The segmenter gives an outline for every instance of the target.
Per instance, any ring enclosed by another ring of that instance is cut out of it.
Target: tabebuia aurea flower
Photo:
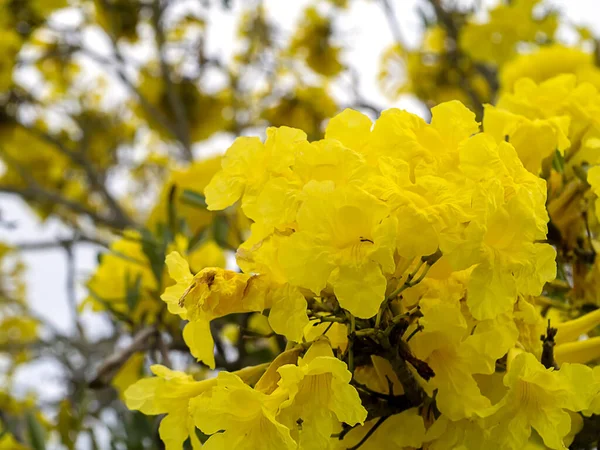
[[[385,111],[375,122],[359,112],[347,109],[330,120],[324,139],[310,142],[303,131],[285,127],[267,129],[266,140],[240,136],[222,158],[222,168],[204,190],[209,211],[219,211],[237,205],[252,222],[250,233],[236,251],[238,271],[209,266],[193,274],[184,255],[172,251],[165,260],[174,283],[161,295],[169,311],[187,321],[182,335],[192,354],[209,368],[215,368],[212,321],[231,314],[264,313],[274,333],[287,338],[286,350],[270,363],[231,372],[220,371],[201,380],[157,366],[152,369],[158,377],[140,380],[125,391],[128,406],[148,414],[167,414],[160,431],[168,450],[178,448],[189,437],[195,449],[306,449],[375,448],[416,448],[439,449],[472,448],[524,449],[534,434],[550,449],[565,448],[580,415],[598,412],[600,377],[587,363],[594,356],[595,340],[584,348],[576,340],[598,324],[597,314],[557,324],[556,360],[539,336],[556,330],[546,328],[538,304],[547,283],[556,279],[556,250],[548,241],[547,182],[538,176],[553,151],[564,152],[575,138],[568,129],[571,118],[560,111],[541,117],[525,114],[518,104],[543,93],[546,85],[524,80],[515,85],[515,95],[507,91],[496,107],[486,107],[483,132],[471,111],[456,100],[433,107],[431,123],[398,108]],[[575,91],[573,79],[561,78],[553,81]],[[534,147],[525,144],[540,134],[548,138]]]

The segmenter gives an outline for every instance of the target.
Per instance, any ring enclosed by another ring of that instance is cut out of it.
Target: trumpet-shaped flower
[[[237,375],[221,371],[215,380],[216,386],[210,391],[206,392],[190,401],[190,409],[195,425],[211,437],[201,447],[205,450],[244,450],[263,449],[274,450],[297,449],[296,442],[292,439],[289,429],[276,420],[276,414],[280,404],[286,398],[285,394],[274,393],[270,395],[258,391],[245,384]]]
[[[340,421],[352,426],[363,423],[368,413],[361,404],[357,391],[349,383],[352,376],[343,362],[333,356],[330,344],[325,340],[320,340],[313,343],[304,358],[300,358],[297,365],[286,364],[278,369],[280,375],[279,390],[287,392],[290,397],[280,405],[280,411],[277,418],[291,429],[299,444],[300,449],[312,450],[327,449],[331,442],[330,437]]]
[[[280,243],[279,260],[290,284],[309,289],[318,295],[330,283],[342,307],[359,317],[371,317],[376,314],[384,297],[386,286],[385,273],[391,273],[394,269],[393,253],[395,248],[395,235],[396,221],[385,204],[363,190],[352,186],[337,188],[330,182],[311,182],[305,187],[306,198],[299,210],[297,220],[298,230]]]
[[[300,130],[286,127],[267,129],[267,141],[263,144],[258,138],[242,137],[236,140],[226,153],[222,161],[222,170],[215,175],[204,191],[209,210],[221,210],[233,204],[242,197],[242,209],[251,208],[262,188],[272,175],[284,175],[289,173],[289,166],[294,160],[294,145],[306,140],[306,134]]]
[[[216,378],[202,381],[194,381],[193,377],[183,372],[173,371],[164,366],[154,365],[150,368],[156,377],[141,379],[129,387],[124,394],[127,407],[149,415],[167,414],[162,420],[159,429],[159,433],[165,445],[167,450],[174,450],[181,449],[185,440],[190,437],[194,450],[201,448],[202,446],[195,432],[195,427],[189,411],[190,400],[213,388],[217,385]]]
[[[506,396],[493,407],[494,412],[484,420],[490,431],[490,439],[498,443],[499,448],[515,450],[523,448],[529,439],[533,427],[541,437],[546,446],[553,449],[561,449],[566,448],[563,441],[571,429],[571,419],[568,411],[579,411],[587,408],[591,402],[593,393],[588,387],[593,384],[592,368],[581,365],[565,365],[558,371],[547,369],[530,353],[521,353],[514,358],[504,379],[504,384],[509,388]]]
[[[472,331],[464,317],[458,302],[444,300],[423,298],[420,303],[423,318],[419,321],[424,330],[416,334],[410,341],[410,346],[415,356],[428,363],[435,373],[434,377],[425,384],[425,388],[430,392],[437,390],[436,402],[439,410],[452,421],[484,414],[491,405],[490,401],[482,394],[473,374],[490,374],[494,372],[496,360],[502,357],[516,342],[517,328],[509,317],[499,317],[495,320],[479,322]]]

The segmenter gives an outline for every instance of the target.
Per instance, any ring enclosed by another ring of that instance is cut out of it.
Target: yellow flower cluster
[[[333,30],[331,21],[326,17],[320,14],[316,7],[309,7],[304,12],[304,16],[295,36],[293,36],[289,51],[293,54],[298,53],[302,56],[306,63],[313,71],[326,77],[332,77],[337,75],[344,69],[339,60],[340,56],[341,48],[332,43]]]
[[[479,133],[473,114],[457,101],[434,107],[431,125],[414,115],[398,110],[387,110],[374,125],[362,114],[348,110],[332,119],[323,141],[309,142],[301,131],[287,128],[269,129],[265,144],[254,138],[239,138],[225,155],[221,171],[205,189],[209,209],[223,209],[240,199],[244,213],[254,221],[251,238],[238,251],[239,264],[246,273],[259,273],[319,295],[325,290],[333,291],[344,309],[361,318],[369,318],[377,313],[386,293],[392,290],[402,273],[397,273],[398,259],[420,258],[441,251],[453,270],[473,269],[468,284],[470,310],[477,319],[490,319],[512,309],[516,294],[539,295],[544,282],[554,278],[554,251],[550,246],[534,242],[545,238],[547,217],[544,207],[545,195],[544,182],[526,171],[510,143],[498,142],[489,134]]]
[[[383,443],[391,448],[422,447],[430,449],[478,448],[524,449],[534,429],[548,448],[563,449],[581,425],[580,414],[600,413],[600,372],[585,365],[597,355],[595,337],[586,347],[575,341],[600,322],[598,312],[559,324],[555,359],[546,355],[553,328],[546,330],[536,299],[556,276],[556,250],[547,243],[546,181],[537,176],[546,158],[556,149],[565,152],[587,129],[573,104],[592,100],[586,84],[578,86],[571,77],[560,77],[538,85],[527,79],[517,82],[514,94],[506,92],[496,107],[487,107],[482,133],[473,113],[456,100],[433,107],[431,124],[405,111],[387,109],[375,123],[359,112],[346,110],[330,120],[323,140],[310,142],[302,130],[284,127],[267,129],[267,140],[240,136],[222,158],[221,169],[204,190],[209,211],[223,210],[237,204],[252,223],[250,237],[237,249],[237,262],[243,273],[208,266],[193,275],[185,258],[173,251],[166,258],[169,275],[177,282],[161,295],[170,312],[188,321],[182,334],[193,355],[212,369],[216,366],[211,321],[236,313],[267,312],[272,330],[288,339],[288,349],[270,363],[196,382],[190,375],[153,366],[156,377],[139,381],[124,393],[129,407],[150,414],[168,413],[160,432],[168,448],[179,448],[188,435],[198,448],[194,426],[209,436],[203,446],[218,449],[267,448],[327,449],[364,445],[372,449]],[[367,417],[373,397],[388,398],[393,410]],[[535,148],[524,143],[541,140]],[[571,119],[584,128],[570,127]]]
[[[361,405],[357,391],[349,384],[351,376],[344,363],[334,357],[328,341],[321,340],[314,343],[302,359],[294,352],[280,355],[278,364],[265,371],[265,367],[248,367],[236,373],[220,372],[216,378],[199,381],[184,373],[172,371],[163,366],[152,366],[152,371],[157,377],[140,380],[126,391],[127,406],[147,414],[168,414],[161,424],[159,432],[168,450],[179,449],[190,435],[193,449],[246,449],[271,448],[276,449],[327,448],[331,433],[342,422],[351,426],[364,422],[367,412]],[[210,437],[202,446],[194,430],[194,425]],[[264,372],[253,389],[246,383]]]
[[[379,82],[384,92],[391,97],[395,98],[402,94],[413,94],[430,106],[452,100],[459,100],[466,104],[472,104],[476,97],[478,102],[488,101],[491,97],[490,89],[483,75],[478,72],[470,61],[449,50],[447,45],[448,39],[446,31],[440,26],[436,25],[426,30],[421,45],[416,49],[409,49],[398,43],[391,46],[382,54]],[[463,84],[468,84],[472,89],[471,95],[464,91]]]
[[[534,8],[542,3],[540,0],[516,0],[509,3],[500,2],[494,9],[490,10],[488,19],[482,23],[475,20],[469,20],[460,34],[460,47],[472,58],[477,61],[501,65],[515,56],[519,43],[526,42],[536,43],[549,41],[553,36],[558,24],[558,16],[554,13],[547,13],[541,18],[535,18]]]

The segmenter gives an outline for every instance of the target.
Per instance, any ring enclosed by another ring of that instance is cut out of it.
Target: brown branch
[[[112,60],[96,53],[91,49],[80,47],[79,50],[81,54],[89,58],[93,61],[112,71],[129,91],[137,98],[143,110],[155,121],[175,138],[178,136],[176,128],[162,112],[148,101],[133,82],[129,78],[125,70],[125,61],[118,48],[116,42],[113,42],[113,55],[118,64]]]
[[[389,0],[381,0],[381,4],[383,8],[390,30],[395,41],[398,44],[403,48],[407,47],[406,46],[405,41],[402,36],[401,29],[398,22],[394,11]]]
[[[122,229],[134,226],[134,222],[122,208],[115,198],[109,192],[103,178],[93,164],[83,152],[70,150],[65,144],[55,137],[39,129],[16,122],[17,125],[32,133],[41,139],[52,145],[61,153],[66,156],[74,163],[80,166],[84,171],[90,183],[90,186],[104,198],[108,206],[115,218],[115,223],[120,223]]]
[[[350,447],[346,450],[358,450],[374,433],[390,416],[381,416],[377,421],[369,430],[365,435],[355,446],[351,447]]]
[[[133,338],[132,342],[126,348],[118,349],[111,355],[102,362],[95,375],[89,383],[89,387],[93,389],[102,388],[109,384],[118,371],[133,354],[137,352],[149,349],[152,345],[155,337],[158,332],[154,326],[150,326],[140,330]]]
[[[453,47],[448,52],[448,57],[451,64],[458,74],[460,78],[460,86],[466,93],[469,97],[472,103],[478,118],[481,118],[483,114],[483,103],[480,98],[478,93],[474,89],[468,82],[468,76],[460,62],[466,57],[459,48],[459,26],[452,17],[452,14],[445,10],[441,3],[441,0],[428,0],[432,6],[439,22],[445,30],[448,37],[453,42]],[[482,72],[480,66],[474,64],[475,69],[485,76],[491,90],[494,86],[488,79],[489,74]]]
[[[10,246],[19,251],[40,251],[57,248],[62,248],[66,246],[72,246],[81,243],[87,243],[97,245],[102,247],[109,248],[110,243],[95,237],[76,234],[74,237],[66,239],[62,239],[43,241],[20,242]]]
[[[554,346],[556,345],[555,340],[558,330],[550,326],[550,321],[549,319],[546,334],[540,337],[543,343],[543,349],[541,359],[541,363],[548,369],[552,368],[557,369],[559,368],[554,358]]]
[[[152,11],[152,25],[153,25],[161,74],[164,82],[168,101],[175,116],[176,126],[175,124],[176,133],[182,145],[183,155],[186,161],[191,162],[193,158],[190,139],[189,126],[186,111],[181,99],[176,90],[171,78],[171,70],[168,65],[165,57],[164,50],[166,39],[162,25],[163,13],[163,8],[160,0],[154,0]]]
[[[43,189],[38,184],[32,185],[23,188],[7,185],[0,185],[0,193],[10,194],[18,196],[28,201],[41,202],[45,201],[55,205],[63,206],[75,213],[87,216],[98,224],[113,228],[121,229],[122,223],[110,217],[105,217],[77,202],[68,199],[57,193]]]

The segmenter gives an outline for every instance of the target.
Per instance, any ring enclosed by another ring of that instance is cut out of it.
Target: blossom
[[[190,409],[195,425],[206,434],[211,435],[202,448],[206,450],[248,450],[260,448],[277,450],[282,449],[296,450],[297,446],[290,434],[290,430],[276,420],[276,414],[279,406],[285,397],[278,394],[269,395],[253,389],[242,381],[237,375],[221,371],[214,380],[216,386],[209,391],[204,393],[190,401]]]
[[[556,14],[547,14],[541,19],[534,17],[533,10],[540,3],[540,0],[519,0],[506,4],[501,3],[489,11],[489,19],[483,23],[477,23],[474,19],[469,20],[460,34],[460,47],[475,60],[501,65],[510,60],[517,52],[517,45],[522,42],[536,42],[551,39],[557,27],[558,23]]]
[[[580,81],[590,81],[598,79],[598,70],[595,66],[593,54],[574,47],[568,47],[558,44],[540,47],[536,52],[519,55],[503,66],[500,72],[500,83],[502,88],[510,90],[520,78],[529,78],[538,83],[561,74],[576,74]]]
[[[493,407],[494,411],[485,421],[486,426],[490,427],[490,440],[498,442],[501,449],[521,449],[528,440],[533,427],[541,437],[546,446],[553,449],[565,448],[563,441],[571,429],[571,418],[567,411],[580,411],[588,407],[595,393],[587,388],[593,384],[592,368],[581,365],[565,365],[558,371],[547,369],[530,353],[521,353],[514,358],[504,379],[504,384],[508,389],[506,396]]]
[[[225,154],[222,160],[222,170],[215,175],[205,189],[206,200],[209,210],[220,210],[232,205],[241,198],[244,211],[252,205],[261,189],[271,175],[288,173],[290,164],[293,160],[293,152],[289,147],[305,140],[307,135],[302,131],[286,127],[282,127],[278,129],[272,128],[267,129],[267,141],[263,144],[258,138],[244,137],[238,138]]]
[[[510,317],[502,317],[477,323],[473,330],[464,317],[459,304],[449,299],[445,301],[437,298],[423,298],[419,303],[424,316],[419,322],[423,330],[415,335],[410,342],[410,346],[415,356],[428,363],[435,375],[425,384],[425,388],[431,392],[437,389],[436,403],[438,408],[445,416],[454,421],[484,414],[492,403],[482,394],[473,374],[490,374],[494,372],[496,360],[504,356],[517,340],[517,330]]]
[[[325,339],[313,343],[304,358],[300,358],[297,365],[287,364],[277,369],[281,377],[278,390],[287,392],[289,397],[280,405],[278,420],[290,428],[301,449],[321,449],[328,448],[331,434],[340,421],[351,426],[364,423],[367,414],[354,387],[350,386],[351,374],[343,362],[333,356],[330,344]]]
[[[127,407],[149,415],[166,414],[159,427],[159,433],[165,445],[167,450],[181,449],[185,440],[190,437],[194,450],[203,447],[196,436],[194,424],[189,412],[190,400],[211,389],[218,384],[216,379],[210,379],[202,381],[194,381],[191,375],[181,372],[171,370],[161,365],[154,365],[150,367],[156,377],[141,379],[129,387],[124,394]]]
[[[363,190],[353,187],[337,188],[330,182],[309,182],[305,188],[306,198],[298,212],[297,220],[298,230],[282,242],[279,254],[280,262],[291,284],[309,289],[318,295],[330,282],[341,306],[360,317],[371,317],[375,315],[384,297],[386,286],[385,272],[390,273],[394,268],[393,256],[395,236],[396,220],[389,216],[389,209],[385,204]]]
[[[320,14],[316,7],[309,7],[304,12],[304,16],[296,34],[292,38],[290,46],[290,52],[295,53],[300,53],[310,68],[320,74],[328,77],[332,77],[338,74],[342,71],[343,67],[339,60],[341,48],[334,45],[331,39],[333,35],[332,24],[330,19]]]

